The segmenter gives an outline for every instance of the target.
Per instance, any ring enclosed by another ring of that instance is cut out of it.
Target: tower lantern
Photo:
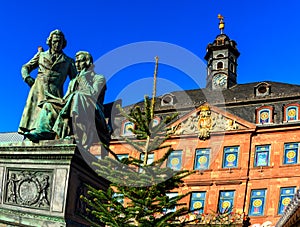
[[[224,18],[221,14],[218,14],[220,34],[216,37],[213,43],[208,44],[206,54],[204,58],[207,60],[207,70],[206,87],[212,89],[212,90],[217,89],[222,89],[220,90],[228,89],[237,83],[237,60],[240,54],[236,46],[237,46],[236,42],[228,37],[224,32],[225,25]]]

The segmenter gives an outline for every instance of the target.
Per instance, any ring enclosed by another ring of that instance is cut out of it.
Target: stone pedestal
[[[0,143],[0,225],[1,226],[86,226],[90,226],[82,216],[88,215],[85,212],[85,204],[78,198],[82,194],[86,194],[87,190],[85,184],[91,185],[99,189],[108,187],[108,181],[99,177],[86,161],[90,163],[97,160],[91,154],[79,150],[76,146],[69,141],[44,141],[38,144],[34,144],[28,141],[24,142],[12,143]]]

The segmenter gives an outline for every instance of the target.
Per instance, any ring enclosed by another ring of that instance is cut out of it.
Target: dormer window
[[[274,107],[270,106],[263,106],[257,109],[256,110],[256,124],[268,124],[273,123],[273,111]]]
[[[171,94],[167,94],[163,96],[161,100],[161,106],[170,106],[174,105],[175,101],[174,103],[174,96]]]
[[[271,85],[265,82],[261,82],[263,83],[260,83],[254,87],[255,91],[255,96],[259,96],[262,97],[270,95],[271,89]]]
[[[123,120],[122,127],[121,135],[124,136],[131,136],[135,134],[130,130],[133,129],[134,129],[134,123],[131,122],[127,120],[125,120],[124,122]]]
[[[294,121],[298,121],[299,119],[299,111],[300,105],[297,103],[292,103],[294,104],[289,104],[284,106],[284,119],[282,119],[286,122]]]
[[[263,94],[267,92],[267,87],[265,86],[261,86],[257,89],[258,93]]]
[[[218,62],[217,65],[217,69],[223,69],[223,62]]]
[[[161,118],[160,120],[160,117],[154,117],[152,124],[152,128],[153,127],[157,126],[160,122]]]

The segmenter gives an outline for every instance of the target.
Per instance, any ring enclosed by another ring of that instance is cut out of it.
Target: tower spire
[[[220,20],[219,23],[219,28],[222,35],[223,33],[223,31],[225,27],[224,17],[220,14],[218,14],[218,19]]]
[[[206,53],[205,58],[207,61],[207,80],[206,87],[212,89],[212,90],[217,89],[221,89],[223,90],[228,89],[237,84],[237,60],[240,54],[236,46],[237,45],[235,41],[230,39],[224,32],[225,25],[224,18],[221,14],[218,14],[220,34],[218,34],[213,42],[208,44]]]

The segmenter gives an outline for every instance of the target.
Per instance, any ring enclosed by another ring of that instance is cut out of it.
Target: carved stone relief
[[[222,131],[226,130],[227,121],[225,117],[221,114],[216,113],[212,113],[212,118],[213,124],[212,131]]]
[[[235,120],[230,119],[219,113],[210,110],[209,106],[201,106],[199,112],[191,115],[191,116],[174,127],[175,135],[198,134],[199,138],[203,140],[210,138],[210,132],[215,131],[221,131],[236,130],[242,128],[241,125],[237,124]]]
[[[4,183],[4,203],[6,204],[15,205],[33,208],[46,209],[48,210],[50,207],[51,188],[52,184],[53,172],[51,171],[39,171],[24,169],[8,169],[6,179]]]
[[[197,123],[199,118],[199,117],[196,113],[192,115],[187,119],[179,124],[178,127],[175,132],[175,135],[188,134],[193,134],[198,133]]]

